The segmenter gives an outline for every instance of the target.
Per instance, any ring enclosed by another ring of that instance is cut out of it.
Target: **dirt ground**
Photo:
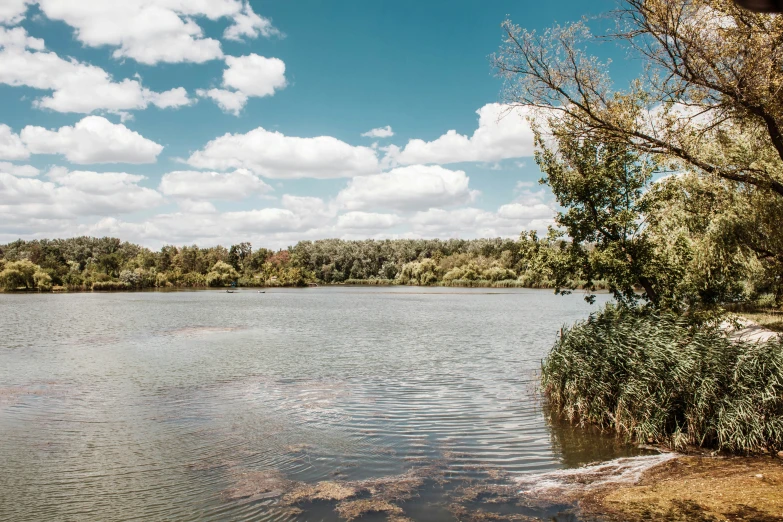
[[[585,514],[603,520],[612,520],[628,522],[655,521],[686,521],[690,522],[737,521],[770,522],[783,521],[783,459],[770,457],[762,458],[739,458],[695,457],[687,456],[668,461],[645,472],[636,484],[618,485],[587,493],[579,500]]]

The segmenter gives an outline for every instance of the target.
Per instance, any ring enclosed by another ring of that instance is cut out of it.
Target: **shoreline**
[[[502,286],[492,286],[424,285],[406,285],[402,284],[390,285],[358,284],[320,284],[316,286],[252,286],[230,287],[160,287],[117,289],[65,289],[55,288],[51,290],[21,289],[10,291],[0,291],[0,295],[5,294],[11,295],[70,294],[80,294],[93,293],[97,294],[132,293],[156,293],[197,292],[201,291],[216,292],[225,292],[229,290],[235,293],[256,293],[256,291],[283,290],[306,290],[316,288],[374,288],[378,289],[405,288],[453,290],[527,290],[554,291],[554,288],[542,287]],[[575,294],[609,294],[607,290],[598,290],[592,291],[581,289],[571,291]]]
[[[619,458],[575,468],[569,468],[517,478],[518,496],[534,503],[550,504],[565,501],[574,505],[583,519],[602,522],[695,521],[701,522],[738,521],[770,522],[783,520],[783,455],[759,457],[713,456],[706,454],[695,455],[669,452],[662,452],[655,455]]]
[[[609,521],[639,522],[646,521],[705,521],[742,520],[768,522],[783,520],[783,457],[721,457],[681,455],[657,464],[642,472],[638,481],[630,484],[615,484],[575,494],[583,514]]]

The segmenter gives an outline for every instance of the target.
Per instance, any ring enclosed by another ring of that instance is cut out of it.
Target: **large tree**
[[[540,135],[560,133],[577,140],[633,150],[642,161],[657,161],[672,170],[713,179],[715,191],[733,190],[740,196],[720,208],[734,216],[730,233],[710,236],[726,240],[723,251],[731,246],[754,254],[770,274],[780,274],[783,266],[783,225],[779,212],[783,205],[783,16],[751,13],[726,0],[624,0],[615,15],[618,26],[609,36],[594,38],[584,21],[538,33],[522,29],[508,20],[503,26],[507,35],[499,53],[494,58],[494,65],[506,81],[505,97],[508,104],[535,108],[535,124]],[[608,39],[620,43],[628,53],[645,65],[643,72],[623,90],[610,78],[607,65],[585,50],[595,41]],[[680,206],[687,212],[698,211],[698,203],[679,193]],[[711,183],[701,183],[700,190],[708,189]]]
[[[626,144],[641,152],[668,155],[715,176],[759,187],[783,197],[783,17],[749,12],[726,0],[626,0],[616,14],[619,28],[611,35],[631,53],[644,59],[647,70],[625,90],[617,90],[607,71],[607,65],[587,53],[584,46],[594,39],[584,22],[554,27],[540,34],[522,29],[508,20],[503,26],[507,36],[494,61],[495,67],[506,80],[507,103],[543,109],[551,115],[568,114],[572,132],[605,142],[612,141]],[[735,143],[738,135],[744,136],[741,144]]]

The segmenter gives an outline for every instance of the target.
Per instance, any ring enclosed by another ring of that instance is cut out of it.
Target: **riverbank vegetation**
[[[47,290],[60,288],[71,290],[129,290],[149,288],[186,288],[236,286],[305,286],[310,283],[337,284],[555,288],[555,274],[544,260],[563,248],[563,241],[546,242],[531,234],[518,239],[345,241],[339,240],[304,241],[283,250],[253,249],[249,243],[241,243],[230,247],[164,246],[158,252],[114,238],[81,238],[25,241],[21,240],[0,246],[0,287],[8,291],[30,289]],[[587,282],[560,277],[570,287],[584,286]],[[602,282],[590,282],[592,288],[602,288]]]
[[[637,442],[663,444],[678,449],[699,446],[739,453],[776,453],[783,450],[783,338],[762,343],[739,342],[728,338],[717,324],[694,324],[689,318],[669,313],[609,307],[586,321],[565,329],[545,362],[542,384],[552,406],[574,423],[594,424]]]
[[[589,282],[595,277],[607,281],[617,303],[563,332],[543,366],[543,386],[555,410],[575,422],[611,429],[635,441],[662,443],[678,449],[690,444],[745,454],[783,448],[783,346],[779,339],[755,344],[730,341],[717,325],[726,309],[748,309],[774,316],[783,303],[783,24],[781,16],[748,12],[727,0],[624,0],[612,15],[617,26],[601,37],[592,36],[586,20],[537,33],[505,22],[506,39],[493,63],[506,82],[506,102],[529,111],[535,134],[536,160],[562,209],[556,220],[565,242],[553,275],[561,288],[563,275]],[[615,42],[642,65],[642,72],[622,89],[609,75],[610,68],[589,52],[606,39]]]

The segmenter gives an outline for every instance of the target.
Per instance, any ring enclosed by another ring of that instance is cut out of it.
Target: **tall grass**
[[[633,441],[665,444],[678,449],[693,445],[739,453],[752,453],[783,450],[783,343],[780,339],[764,343],[738,343],[728,340],[717,326],[696,326],[681,317],[609,307],[570,328],[565,328],[543,365],[542,385],[553,409],[571,421],[611,429]]]

